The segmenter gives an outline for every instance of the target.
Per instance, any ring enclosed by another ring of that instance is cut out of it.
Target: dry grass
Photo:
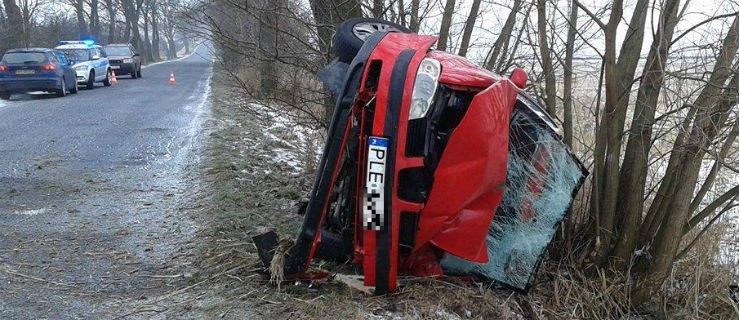
[[[210,165],[208,171],[213,187],[213,206],[210,221],[212,228],[206,237],[210,243],[199,264],[202,274],[194,280],[224,274],[208,284],[220,297],[203,306],[214,318],[369,319],[595,319],[739,319],[737,305],[729,300],[727,293],[728,284],[737,282],[735,273],[716,266],[714,258],[719,238],[706,237],[684,260],[679,262],[660,293],[654,297],[650,310],[636,311],[629,302],[629,277],[595,272],[586,275],[578,264],[569,258],[544,263],[535,287],[526,295],[481,284],[453,280],[428,279],[405,277],[398,293],[385,296],[366,295],[330,279],[305,283],[285,282],[264,273],[250,237],[272,228],[289,240],[300,225],[302,217],[296,215],[298,200],[295,195],[306,194],[311,182],[311,174],[293,174],[249,151],[244,152],[244,138],[257,136],[264,130],[259,121],[254,121],[238,107],[223,102],[214,105],[214,117],[224,119],[222,128],[211,137]],[[344,271],[342,267],[318,264],[314,268],[335,272]],[[214,80],[214,94],[224,93]],[[307,151],[295,150],[298,157]]]

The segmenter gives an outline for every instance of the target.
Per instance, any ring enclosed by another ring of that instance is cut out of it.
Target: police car
[[[106,86],[111,86],[111,68],[109,62],[105,53],[101,46],[95,44],[94,41],[87,40],[85,41],[60,41],[59,45],[55,49],[66,54],[67,58],[72,62],[72,66],[76,73],[77,82],[86,86],[87,89],[94,89],[94,82],[101,82]]]

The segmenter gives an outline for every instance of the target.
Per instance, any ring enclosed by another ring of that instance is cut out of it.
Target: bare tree
[[[466,20],[461,42],[459,50],[458,55],[462,56],[466,56],[473,29],[474,29],[476,20],[478,15],[481,2],[481,0],[473,0],[467,20]]]
[[[455,7],[455,0],[446,0],[440,27],[439,35],[439,39],[437,42],[437,50],[446,50],[449,36],[449,32],[451,25]]]

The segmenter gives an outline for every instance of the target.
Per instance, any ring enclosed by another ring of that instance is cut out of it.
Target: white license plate
[[[388,156],[388,150],[389,140],[385,138],[370,136],[368,140],[367,172],[366,181],[366,187],[363,205],[363,214],[364,228],[367,230],[379,231],[383,229],[385,225],[385,214],[384,210],[385,206],[384,192],[386,177],[386,160]]]
[[[35,70],[17,70],[16,69],[15,74],[20,75],[30,75],[35,74]]]
[[[111,66],[111,69],[120,69],[120,66]]]

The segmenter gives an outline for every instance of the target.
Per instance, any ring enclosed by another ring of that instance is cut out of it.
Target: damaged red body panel
[[[546,198],[549,167],[541,164],[543,158],[531,158],[529,154],[549,155],[544,149],[551,140],[558,146],[557,126],[535,102],[520,91],[528,76],[520,68],[513,74],[515,82],[475,66],[462,57],[431,49],[437,38],[413,34],[375,32],[367,38],[350,63],[329,66],[343,71],[340,86],[334,89],[337,101],[328,136],[301,230],[294,244],[285,254],[284,268],[286,276],[299,276],[307,271],[314,257],[362,266],[364,285],[374,287],[377,294],[397,290],[397,275],[441,276],[449,273],[478,276],[523,289],[524,284],[498,276],[521,266],[529,280],[545,246],[527,253],[514,248],[495,249],[499,244],[496,223],[516,231],[541,213],[536,200]],[[542,178],[525,179],[530,187],[520,188],[509,180],[522,172],[510,172],[513,160],[534,166],[533,172],[540,170]],[[267,263],[276,244],[276,235],[254,238],[262,259]],[[570,153],[565,152],[577,172],[571,175],[578,182],[565,185],[574,196],[586,172]],[[554,221],[564,214],[572,199],[562,198],[568,203],[553,215]],[[520,200],[505,197],[519,193],[536,195]],[[543,226],[545,236],[557,224]],[[490,254],[507,261],[490,261]],[[509,251],[503,259],[498,254]]]

